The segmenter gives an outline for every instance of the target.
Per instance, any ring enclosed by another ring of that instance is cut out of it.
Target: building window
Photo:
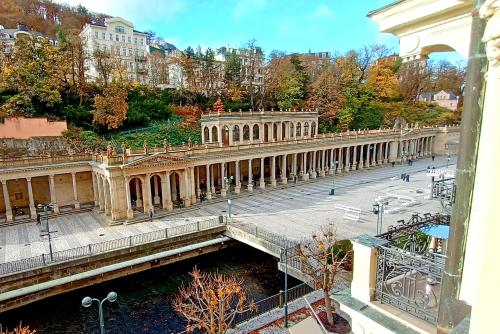
[[[95,38],[98,38],[98,32],[96,30],[95,34]]]
[[[109,33],[109,39],[111,42],[113,38],[111,37],[113,36],[112,33]]]
[[[122,42],[125,42],[125,35],[122,35]]]
[[[127,55],[127,50],[128,49],[124,48],[122,50],[122,55],[125,56]]]
[[[128,36],[128,43],[131,44],[131,38],[132,37]]]
[[[137,44],[137,38],[134,38],[134,44]]]
[[[143,45],[143,39],[141,37],[140,41],[140,45]]]
[[[117,33],[115,36],[115,41],[119,42],[119,36]]]
[[[105,40],[106,33],[104,32],[102,32],[101,35],[102,39]]]
[[[131,58],[133,54],[132,52],[132,49],[131,48],[127,49],[129,50],[128,56],[129,55]]]
[[[115,32],[118,33],[125,33],[124,27],[122,26],[116,26],[115,28]]]

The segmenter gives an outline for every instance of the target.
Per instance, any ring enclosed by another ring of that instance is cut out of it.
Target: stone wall
[[[460,127],[452,127],[450,128],[444,128],[439,132],[435,135],[433,146],[433,152],[437,155],[456,154],[458,153],[458,149],[460,138]]]
[[[62,153],[67,154],[69,146],[67,144],[66,140],[62,137],[33,137],[28,139],[0,138],[0,157],[6,158],[16,156],[26,156],[47,155],[49,154],[54,155]]]
[[[62,133],[67,130],[67,125],[66,121],[49,121],[45,118],[35,118],[13,117],[11,118],[5,118],[0,124],[0,138],[28,139],[34,137],[58,137],[62,136]]]

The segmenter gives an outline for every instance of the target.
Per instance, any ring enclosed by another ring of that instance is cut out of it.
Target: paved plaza
[[[362,233],[375,234],[377,216],[371,212],[373,202],[378,196],[395,195],[410,197],[415,200],[414,206],[404,208],[396,213],[384,213],[384,230],[399,219],[407,219],[414,213],[441,212],[441,205],[438,201],[426,199],[429,195],[430,178],[425,175],[426,166],[445,166],[447,157],[437,157],[433,163],[430,158],[415,161],[412,166],[390,165],[335,176],[336,193],[333,197],[329,195],[333,180],[331,176],[275,190],[256,191],[251,194],[245,194],[233,199],[232,211],[235,223],[255,225],[259,229],[277,233],[291,239],[298,240],[309,236],[325,224],[334,223],[341,238],[351,238]],[[51,230],[57,231],[53,240],[53,250],[57,251],[148,232],[215,217],[226,214],[227,206],[226,201],[218,201],[190,210],[156,219],[152,222],[145,222],[125,225],[107,226],[101,222],[100,214],[92,212],[62,216],[50,220]],[[33,223],[0,228],[0,263],[26,258],[48,252],[48,243],[46,237],[40,237],[40,227]],[[360,220],[356,222],[345,218],[345,210],[338,208],[338,204],[360,209]],[[410,182],[402,182],[398,176],[403,172],[410,173]],[[401,206],[401,201],[390,200],[387,210]]]

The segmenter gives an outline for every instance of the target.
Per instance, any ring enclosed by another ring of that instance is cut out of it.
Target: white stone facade
[[[146,60],[149,50],[147,43],[147,35],[143,32],[135,31],[132,23],[120,17],[106,18],[104,25],[88,24],[81,31],[80,36],[84,42],[87,56],[89,56],[86,73],[89,80],[94,81],[99,77],[96,61],[92,56],[97,50],[107,52],[126,69],[129,80],[136,82],[146,83],[148,71]]]

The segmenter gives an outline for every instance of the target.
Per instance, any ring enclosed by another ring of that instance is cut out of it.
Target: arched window
[[[259,127],[256,123],[253,127],[253,137],[254,141],[255,139],[259,139]]]
[[[290,123],[290,137],[293,137],[294,132],[294,128],[295,128],[293,123],[291,121]]]
[[[244,125],[243,132],[243,140],[250,140],[250,130],[248,125]]]
[[[301,136],[301,123],[297,123],[296,128],[296,136],[299,137]]]
[[[204,127],[204,140],[205,142],[209,142],[209,131],[210,131],[208,127]]]
[[[316,131],[316,124],[317,123],[313,122],[311,124],[311,135],[312,137],[316,135],[317,134]]]
[[[218,142],[218,130],[216,126],[213,126],[212,129],[212,142]]]
[[[304,135],[306,138],[309,134],[309,126],[308,122],[305,122],[304,127]]]
[[[238,125],[235,125],[233,128],[233,141],[238,141],[242,140],[240,138],[240,130]]]

